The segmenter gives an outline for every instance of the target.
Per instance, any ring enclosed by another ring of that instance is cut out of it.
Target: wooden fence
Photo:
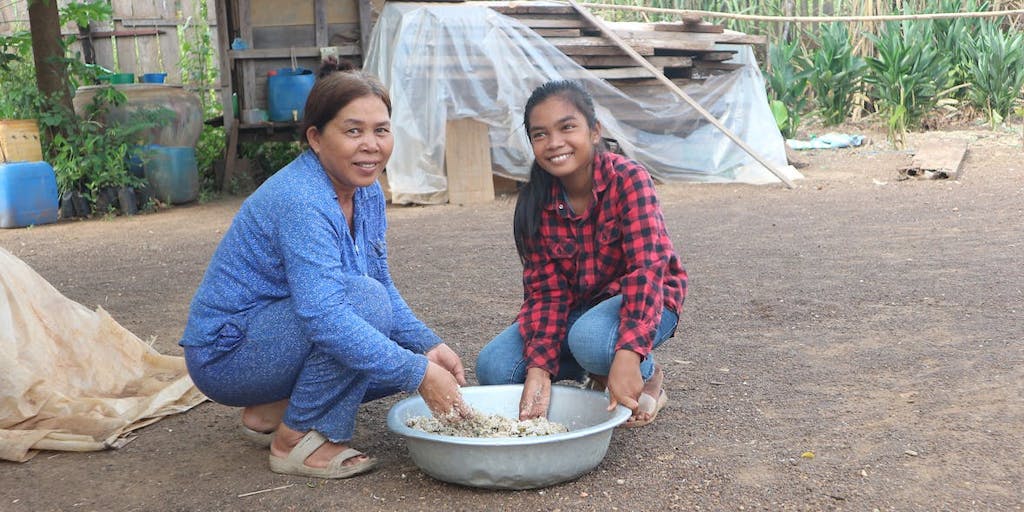
[[[179,63],[181,59],[181,36],[190,37],[190,31],[209,29],[214,60],[214,69],[218,69],[218,56],[215,0],[112,0],[113,21],[90,24],[88,38],[91,43],[95,63],[113,71],[141,75],[145,73],[167,73],[167,83],[182,83],[182,74]],[[0,0],[0,35],[29,29],[27,0]],[[62,33],[79,35],[82,40],[86,38],[73,23],[62,28]],[[84,59],[88,54],[88,46],[78,42],[71,49],[82,53]],[[208,19],[198,19],[200,3],[207,2]],[[69,0],[58,0],[58,6],[65,6]]]

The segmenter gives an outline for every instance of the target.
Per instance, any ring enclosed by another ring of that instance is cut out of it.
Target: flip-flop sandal
[[[377,461],[372,458],[350,465],[345,465],[345,461],[365,454],[352,448],[348,448],[333,458],[325,468],[316,468],[305,465],[305,461],[314,451],[328,441],[320,432],[310,431],[299,442],[286,457],[278,457],[271,454],[269,460],[271,470],[276,473],[319,478],[339,479],[350,477],[367,472],[375,467]]]
[[[243,424],[241,426],[240,433],[243,438],[259,446],[267,448],[271,445],[274,433],[275,432],[270,432],[266,433],[257,431],[249,428]]]
[[[646,420],[627,420],[622,426],[628,428],[635,428],[644,426],[654,421],[661,409],[668,403],[668,396],[662,388],[656,401],[650,394],[642,393],[639,400],[638,411],[647,413],[651,416]]]

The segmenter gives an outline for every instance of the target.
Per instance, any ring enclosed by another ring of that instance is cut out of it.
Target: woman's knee
[[[509,373],[505,368],[508,363],[499,353],[492,342],[485,346],[480,352],[477,358],[475,369],[477,379],[480,385],[490,385],[505,384]]]
[[[348,276],[343,280],[351,299],[349,303],[355,313],[380,332],[386,333],[390,332],[393,324],[391,303],[385,287],[379,282],[367,276]]]
[[[518,332],[518,325],[513,325],[500,334],[485,346],[478,355],[475,368],[478,382],[482,385],[491,385],[517,383],[517,375],[523,365],[523,344]],[[522,382],[521,378],[518,382]]]

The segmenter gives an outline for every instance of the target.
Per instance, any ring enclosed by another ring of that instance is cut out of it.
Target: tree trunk
[[[30,0],[28,8],[37,85],[40,92],[52,106],[60,106],[66,108],[68,112],[73,112],[72,98],[69,92],[70,86],[67,77],[67,66],[63,63],[64,51],[61,39],[58,8],[56,0]],[[53,133],[47,129],[43,136],[52,137]]]

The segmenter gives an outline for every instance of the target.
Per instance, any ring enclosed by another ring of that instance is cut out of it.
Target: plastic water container
[[[179,204],[193,201],[198,198],[199,188],[199,179],[195,151],[194,147],[148,145],[147,150],[147,156],[144,160],[144,173],[149,185],[149,191],[152,196],[161,201],[172,204]]]
[[[57,222],[59,201],[55,172],[48,162],[38,162],[22,162],[0,163],[0,228],[13,228],[52,223]]]
[[[315,82],[315,76],[311,70],[302,68],[281,68],[268,73],[268,112],[270,121],[281,122],[300,121],[303,116],[306,99]]]

